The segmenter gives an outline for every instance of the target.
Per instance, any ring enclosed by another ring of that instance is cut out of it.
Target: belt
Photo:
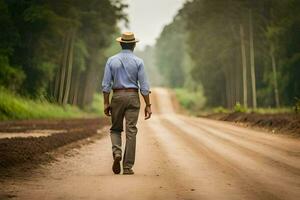
[[[122,92],[138,92],[138,89],[134,88],[117,88],[113,89],[114,94],[115,93]]]

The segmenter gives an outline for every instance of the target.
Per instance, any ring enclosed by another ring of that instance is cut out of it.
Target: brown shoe
[[[121,155],[116,155],[114,158],[113,166],[112,167],[112,171],[116,174],[120,174],[121,171],[120,162],[122,158],[121,159]]]
[[[123,175],[133,175],[134,173],[135,172],[131,169],[126,169],[128,168],[124,169],[123,170]]]

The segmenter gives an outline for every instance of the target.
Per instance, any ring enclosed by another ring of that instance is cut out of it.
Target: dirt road
[[[0,183],[2,198],[23,199],[104,199],[140,200],[147,199],[151,200],[160,199],[227,199],[231,200],[252,199],[274,200],[279,199],[300,199],[300,144],[299,140],[276,135],[272,135],[234,126],[228,123],[184,116],[175,114],[169,93],[164,89],[154,89],[155,98],[154,103],[154,114],[152,119],[148,121],[140,120],[138,138],[136,164],[134,168],[136,174],[134,176],[114,175],[111,170],[112,157],[110,140],[108,135],[95,142],[73,150],[74,156],[59,156],[58,161],[33,170],[31,177],[18,177],[6,180]]]

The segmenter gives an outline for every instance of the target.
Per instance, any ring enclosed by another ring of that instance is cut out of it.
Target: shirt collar
[[[126,50],[121,50],[122,53],[132,53],[134,52],[128,49],[124,49]]]

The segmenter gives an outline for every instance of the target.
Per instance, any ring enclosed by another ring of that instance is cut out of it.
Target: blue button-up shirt
[[[148,95],[150,91],[150,87],[145,73],[144,64],[143,60],[134,55],[131,50],[122,50],[121,52],[109,58],[106,64],[102,84],[102,91],[108,93],[112,90],[110,89],[133,88],[139,89],[143,95]]]

